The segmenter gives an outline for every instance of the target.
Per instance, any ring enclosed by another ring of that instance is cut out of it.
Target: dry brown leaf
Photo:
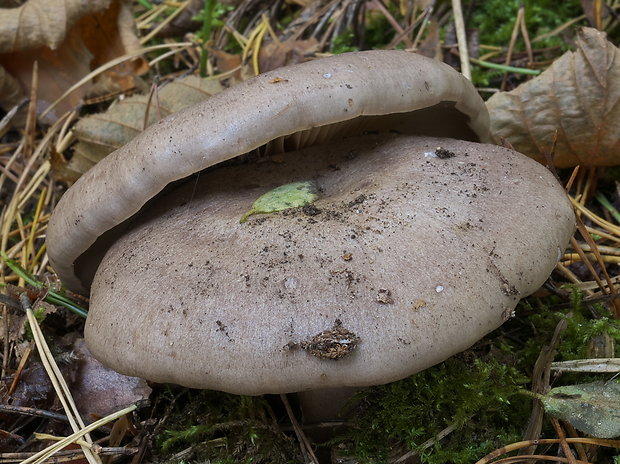
[[[541,75],[509,92],[496,94],[488,100],[487,105],[490,113],[492,133],[497,143],[502,138],[506,139],[519,151],[543,163],[551,149],[557,132],[557,143],[554,153],[554,164],[558,167],[568,167],[580,164],[586,166],[608,166],[620,164],[620,50],[607,40],[604,33],[592,28],[583,28],[578,31],[576,52],[566,52]]]
[[[25,97],[17,80],[7,73],[5,69],[0,66],[0,93],[1,97],[0,98],[3,108],[8,111],[14,106],[18,104]]]
[[[95,0],[88,2],[77,0],[30,0],[18,8],[0,9],[0,66],[18,82],[24,94],[28,95],[30,91],[33,64],[36,60],[39,65],[38,112],[40,113],[59,97],[72,85],[99,65],[139,47],[138,39],[133,31],[134,26],[130,3],[126,0]],[[135,74],[146,71],[146,63],[142,60],[137,60],[129,64],[122,65],[109,71],[100,78],[96,88],[91,85],[83,86],[74,92],[44,119],[46,123],[54,122],[59,116],[77,106],[85,95],[91,95],[95,88],[97,93],[111,92],[135,87]],[[0,104],[6,109],[14,104],[1,93]],[[0,86],[6,85],[0,79]]]
[[[319,42],[313,38],[308,40],[294,40],[290,39],[279,43],[271,42],[261,47],[259,53],[259,68],[260,72],[266,72],[277,68],[310,60],[317,51],[319,47]]]
[[[142,378],[126,376],[106,367],[94,358],[87,348],[83,339],[76,339],[73,348],[73,353],[76,359],[76,370],[70,386],[76,405],[82,416],[87,422],[91,422],[123,408],[131,404],[148,398],[152,390]]]
[[[223,88],[219,81],[207,78],[203,79],[195,76],[190,76],[170,83],[153,95],[149,107],[149,95],[134,96],[117,102],[105,112],[82,118],[75,128],[75,134],[78,140],[72,159],[67,163],[58,155],[54,156],[52,163],[56,179],[71,184],[82,174],[108,154],[127,143],[144,129],[145,115],[148,106],[148,119],[147,126],[174,112],[201,101],[218,92]]]

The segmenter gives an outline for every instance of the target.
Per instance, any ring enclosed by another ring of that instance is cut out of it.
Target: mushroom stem
[[[315,389],[297,393],[303,416],[303,423],[308,424],[345,419],[354,405],[353,400],[353,396],[361,389],[357,387],[336,387],[332,388]]]

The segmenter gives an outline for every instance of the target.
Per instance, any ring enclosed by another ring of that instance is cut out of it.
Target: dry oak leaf
[[[591,28],[581,28],[577,34],[577,51],[565,53],[539,76],[509,92],[496,94],[488,100],[487,105],[491,119],[491,130],[497,144],[503,138],[509,141],[515,149],[545,164],[546,154],[550,154],[557,132],[557,144],[554,151],[553,164],[558,167],[568,167],[577,165],[592,166],[608,166],[620,164],[620,50],[606,39],[605,33]]]
[[[66,183],[72,183],[95,164],[110,153],[124,145],[150,125],[172,113],[201,101],[222,90],[223,86],[218,80],[189,76],[167,84],[149,99],[149,95],[138,95],[115,102],[107,111],[82,118],[75,127],[75,135],[78,140],[72,158],[68,162],[57,156],[52,159],[52,165],[56,179]],[[148,119],[145,123],[148,108]]]
[[[21,95],[29,95],[32,82],[33,63],[38,61],[38,115],[42,112],[71,86],[99,65],[140,47],[138,39],[135,33],[130,1],[126,0],[30,0],[19,7],[0,9],[0,65],[6,72],[0,74],[0,88],[6,85],[4,79],[11,78],[19,84]],[[96,87],[98,93],[123,90],[134,87],[134,75],[147,70],[144,60],[136,60],[131,63],[122,64],[101,75],[95,87],[91,84],[81,87],[75,91],[41,121],[47,123],[52,123],[62,114],[76,107],[84,96],[90,96]],[[7,110],[15,104],[16,96],[9,100],[4,94],[0,94],[0,105]]]

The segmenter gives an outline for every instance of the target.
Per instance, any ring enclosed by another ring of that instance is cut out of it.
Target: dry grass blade
[[[461,0],[452,0],[452,7],[454,15],[455,25],[457,36],[458,47],[462,74],[468,79],[471,80],[471,72],[469,54],[462,8],[461,4]]]
[[[530,440],[514,443],[495,450],[476,462],[476,464],[487,464],[493,462],[494,464],[502,462],[517,462],[521,459],[542,459],[552,461],[568,462],[566,458],[561,458],[557,456],[552,456],[536,455],[536,457],[528,457],[528,455],[521,455],[494,461],[494,459],[504,454],[524,448],[534,446],[553,444],[561,443],[561,439],[540,439],[538,440]],[[565,438],[566,443],[574,444],[577,443],[620,449],[620,440],[613,440],[593,438]]]
[[[27,295],[22,294],[21,298],[21,302],[26,312],[28,319],[39,354],[48,375],[51,380],[58,397],[64,409],[70,424],[75,433],[79,433],[80,429],[84,429],[85,425],[76,407],[68,386],[58,367],[39,327],[32,310],[32,306]],[[102,464],[100,458],[92,452],[88,446],[81,445],[83,451],[86,458],[90,464]],[[87,431],[82,434],[89,446],[93,443]],[[25,464],[28,462],[43,462],[32,458],[23,462]]]

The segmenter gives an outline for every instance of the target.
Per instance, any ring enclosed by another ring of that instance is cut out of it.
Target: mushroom
[[[85,333],[89,348],[98,359],[123,373],[158,381],[252,395],[383,384],[406,377],[465,349],[510,317],[519,299],[535,291],[548,277],[573,232],[574,216],[561,186],[543,166],[509,149],[481,143],[489,140],[487,109],[468,80],[445,64],[403,51],[368,51],[335,56],[271,71],[225,91],[196,106],[166,118],[99,163],[66,192],[56,208],[48,228],[49,259],[65,284],[74,291],[90,290],[91,302]],[[222,162],[245,154],[245,163]]]

